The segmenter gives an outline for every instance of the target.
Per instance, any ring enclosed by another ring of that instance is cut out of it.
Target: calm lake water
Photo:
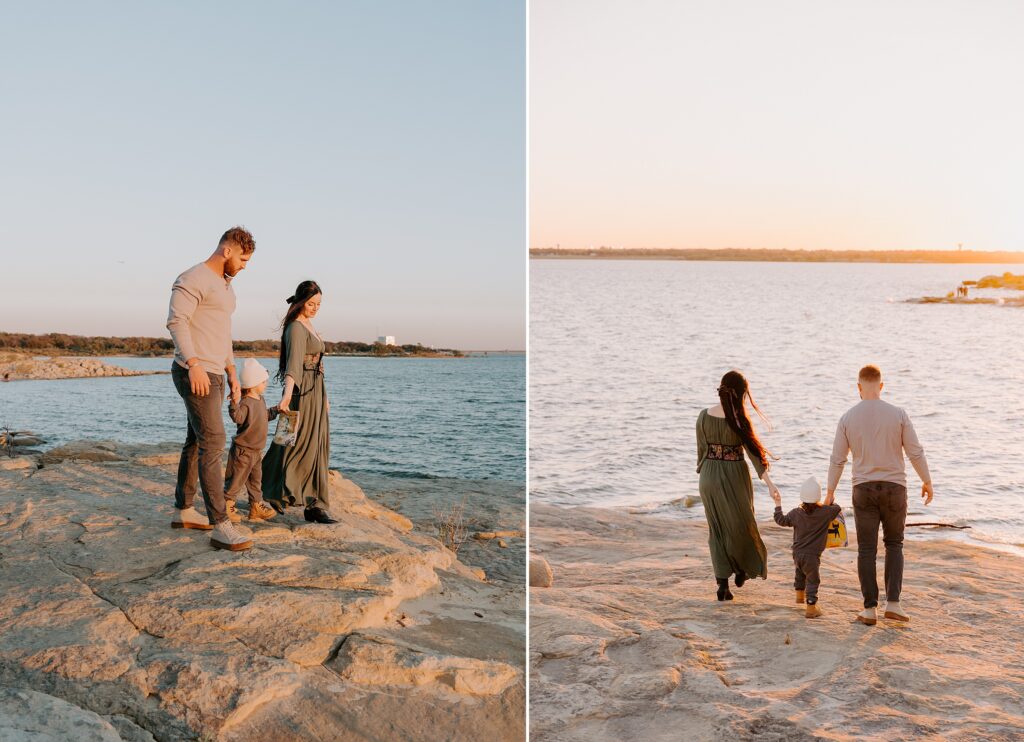
[[[331,405],[331,466],[351,475],[361,472],[397,478],[446,478],[525,482],[525,355],[499,354],[458,359],[394,359],[325,357],[325,380]],[[141,377],[12,382],[0,385],[0,425],[33,430],[53,445],[80,438],[112,439],[128,443],[183,442],[186,423],[183,405],[167,375]],[[138,370],[170,370],[171,359],[107,358],[106,362]],[[280,400],[281,387],[272,380],[265,395],[269,406]],[[225,426],[230,438],[235,429],[225,406]],[[258,359],[273,373],[276,360]]]
[[[797,505],[801,481],[814,474],[824,486],[837,420],[857,400],[856,375],[862,364],[878,363],[886,384],[882,398],[908,410],[926,451],[937,495],[930,507],[921,506],[919,481],[908,462],[909,522],[936,521],[972,526],[968,531],[937,530],[935,535],[1009,546],[1024,546],[1024,392],[1024,309],[995,306],[907,304],[906,298],[945,294],[964,279],[1020,270],[1020,266],[635,261],[533,260],[530,267],[530,499],[561,505],[630,506],[687,517],[704,517],[699,503],[688,509],[670,501],[698,495],[694,425],[699,410],[717,403],[716,389],[723,372],[736,367],[748,377],[753,396],[775,425],[772,433],[759,426],[765,445],[779,457],[772,469],[786,508]],[[762,518],[774,507],[763,485],[755,482],[755,509]],[[851,466],[847,466],[836,498],[841,505],[851,506]],[[999,297],[999,290],[977,293]]]

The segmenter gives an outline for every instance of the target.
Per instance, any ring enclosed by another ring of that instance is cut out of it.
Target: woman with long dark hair
[[[750,406],[767,425],[767,420],[751,396],[746,379],[737,371],[730,371],[724,375],[718,389],[719,405],[700,411],[696,425],[698,454],[699,490],[709,526],[709,544],[714,571],[718,586],[718,601],[733,600],[729,587],[729,577],[735,574],[735,586],[740,588],[748,577],[767,577],[767,554],[755,521],[753,505],[753,488],[750,473],[742,455],[745,451],[759,477],[768,487],[770,494],[779,492],[768,475],[770,454],[761,443],[750,419],[746,405]]]
[[[263,498],[280,513],[289,505],[303,505],[305,520],[320,523],[336,523],[329,513],[328,465],[329,461],[329,407],[323,379],[323,356],[326,345],[311,323],[320,308],[322,292],[316,281],[303,281],[288,300],[289,308],[283,321],[277,378],[284,386],[279,410],[296,410],[300,413],[295,444],[284,446],[272,443],[263,460]]]

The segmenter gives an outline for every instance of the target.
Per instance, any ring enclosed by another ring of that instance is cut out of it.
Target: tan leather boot
[[[250,506],[248,519],[252,521],[267,520],[273,518],[277,512],[263,501],[250,503]]]

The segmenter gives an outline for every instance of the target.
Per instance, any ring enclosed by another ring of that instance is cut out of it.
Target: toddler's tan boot
[[[249,513],[248,517],[250,521],[254,521],[267,520],[272,518],[276,515],[276,511],[263,501],[250,503]]]

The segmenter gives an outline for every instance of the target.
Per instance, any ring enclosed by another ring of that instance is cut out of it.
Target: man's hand
[[[922,488],[921,495],[924,500],[924,505],[929,505],[932,501],[934,494],[932,484],[931,482],[927,482],[922,484]]]
[[[210,390],[210,382],[209,375],[206,370],[202,368],[200,364],[196,363],[189,368],[188,374],[190,383],[190,387],[193,394],[200,397],[206,397]]]
[[[828,491],[825,499],[823,505],[830,505],[834,504],[835,495],[835,491]]]

